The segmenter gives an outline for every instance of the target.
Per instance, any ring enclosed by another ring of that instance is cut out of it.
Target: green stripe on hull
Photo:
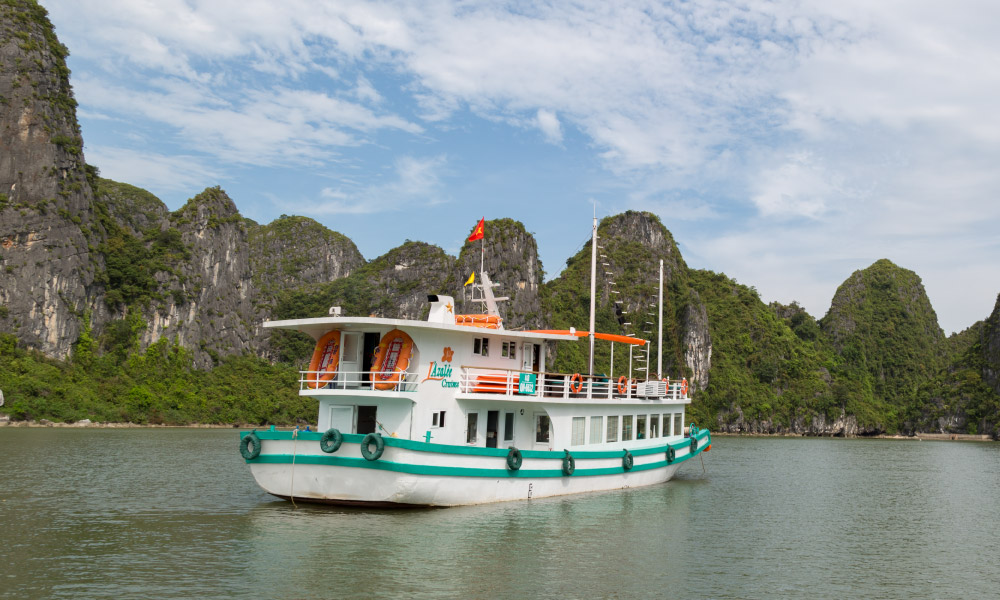
[[[361,458],[309,454],[294,456],[294,463],[372,469],[418,475],[466,477],[513,478],[535,478],[566,477],[561,468],[545,469],[523,469],[512,471],[505,468],[484,468],[419,465],[379,460],[371,461]],[[701,437],[697,453],[677,457],[671,464],[664,460],[635,466],[627,472],[636,472],[656,469],[683,462],[700,453],[710,442],[710,436],[707,431]],[[250,464],[293,464],[293,454],[262,454],[258,458],[245,461]],[[625,473],[625,469],[619,466],[587,469],[578,467],[571,477],[610,475]],[[622,451],[573,453],[574,458],[622,458]],[[532,453],[545,455],[540,457],[521,452],[525,457],[562,459],[564,454],[560,452],[535,451]],[[646,452],[634,451],[633,456],[666,452],[666,445],[661,448]],[[281,438],[265,437],[258,433],[261,439],[290,439],[290,435]],[[506,450],[497,454],[489,454],[500,458],[506,457]],[[359,443],[364,436],[349,434]],[[469,447],[468,450],[495,450]],[[676,447],[682,448],[690,444],[682,444]],[[345,441],[356,441],[345,436]],[[261,432],[271,434],[288,432]],[[391,438],[385,438],[388,446]],[[462,448],[453,446],[444,446],[450,448]],[[392,439],[396,442],[405,441]]]
[[[506,458],[508,449],[438,444],[382,436],[387,447],[396,447],[407,450],[420,452]],[[636,457],[664,453],[669,446],[677,450],[689,447],[689,437],[680,442],[645,448],[629,449],[630,453]],[[573,457],[577,459],[622,458],[625,447],[619,450],[579,451],[572,452]],[[254,431],[260,440],[292,441],[294,431]],[[523,458],[562,459],[564,455],[564,450],[555,451],[521,450]],[[318,443],[323,434],[319,432],[307,432],[299,431],[297,437],[299,441],[314,441]],[[342,434],[344,442],[360,444],[366,435],[360,434]],[[702,445],[710,444],[710,435],[707,430],[703,430],[696,435],[699,440],[699,453]],[[240,439],[251,432],[241,432]]]

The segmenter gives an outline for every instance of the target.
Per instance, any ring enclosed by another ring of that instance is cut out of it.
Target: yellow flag
[[[467,286],[474,283],[475,277],[475,273],[473,272],[463,286]]]

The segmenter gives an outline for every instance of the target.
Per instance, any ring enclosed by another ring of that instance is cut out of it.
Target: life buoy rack
[[[675,461],[676,455],[675,449],[671,446],[668,446],[666,453],[666,459],[668,464],[672,464]]]
[[[624,451],[624,455],[622,461],[624,471],[630,471],[632,468],[634,463],[634,459],[630,452],[627,449]]]
[[[256,458],[260,455],[261,449],[261,441],[255,432],[251,432],[242,438],[240,442],[240,452],[242,457],[247,460],[251,460]]]
[[[568,450],[565,450],[565,453],[562,464],[562,471],[564,475],[569,476],[573,475],[575,471],[575,459]]]
[[[341,337],[341,330],[333,330],[323,335],[317,342],[308,370],[308,386],[313,389],[321,388],[328,382],[335,377],[339,366],[339,357]]]
[[[627,392],[628,386],[628,382],[626,377],[623,375],[618,379],[617,386],[618,392],[624,396]]]
[[[374,352],[369,378],[377,390],[389,390],[397,386],[405,376],[410,360],[414,344],[409,335],[398,329],[394,329],[385,334]]]
[[[576,373],[571,376],[569,388],[572,393],[581,393],[583,386],[583,379],[580,373]]]
[[[521,452],[515,447],[510,447],[506,460],[506,465],[509,470],[516,471],[521,468],[523,460]]]
[[[385,446],[385,442],[380,434],[370,433],[363,438],[361,445],[361,452],[364,458],[369,461],[374,461],[379,459],[383,454]],[[375,446],[375,451],[373,452],[370,447],[373,443]]]
[[[465,314],[467,315],[455,315],[455,321],[456,325],[477,327],[489,329],[500,329],[502,326],[502,318],[496,315]]]
[[[320,440],[320,447],[323,452],[328,453],[334,453],[341,447],[343,440],[343,436],[340,431],[335,428],[331,428],[324,433]]]

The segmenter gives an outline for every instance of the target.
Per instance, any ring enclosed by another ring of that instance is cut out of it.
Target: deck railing
[[[604,375],[591,376],[579,374],[549,373],[478,367],[462,366],[459,371],[459,392],[465,393],[495,394],[522,397],[607,400],[620,399],[661,399],[682,401],[687,397],[682,391],[682,382],[625,380],[617,379],[613,381]]]
[[[371,371],[338,371],[334,377],[326,381],[321,381],[325,373],[314,371],[300,371],[299,385],[301,390],[345,390],[361,392],[383,392],[387,391],[404,392],[415,392],[418,385],[415,374],[407,372],[402,373],[398,383],[393,384],[380,382],[378,376],[373,377]],[[373,387],[372,378],[377,383]]]

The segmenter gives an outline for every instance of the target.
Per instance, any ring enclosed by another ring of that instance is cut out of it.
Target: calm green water
[[[0,598],[319,598],[360,597],[565,598],[775,598],[975,598],[996,597],[1000,588],[1000,445],[983,443],[800,439],[716,438],[704,461],[685,464],[676,480],[664,485],[616,492],[465,508],[391,511],[310,507],[277,501],[258,490],[238,453],[238,434],[232,430],[0,429]]]

